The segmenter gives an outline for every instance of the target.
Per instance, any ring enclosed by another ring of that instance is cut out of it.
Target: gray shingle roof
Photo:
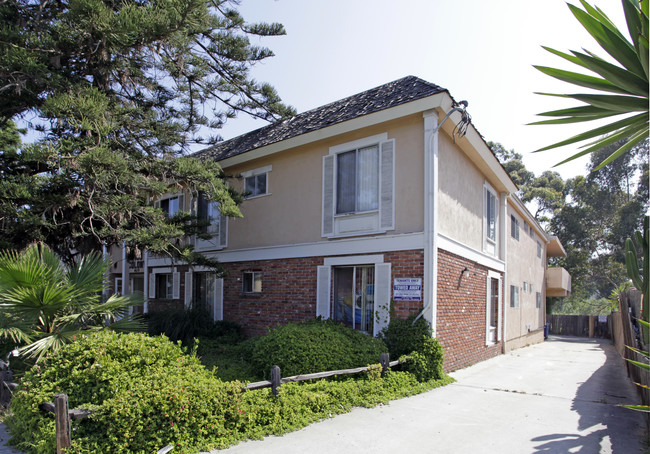
[[[262,147],[365,115],[380,111],[436,94],[447,90],[436,85],[413,76],[408,76],[403,78],[297,115],[292,118],[269,125],[215,145],[199,152],[195,156],[201,158],[220,161]]]

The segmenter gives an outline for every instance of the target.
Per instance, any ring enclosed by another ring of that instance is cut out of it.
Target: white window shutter
[[[391,139],[380,144],[380,161],[381,165],[380,174],[380,227],[384,230],[394,230],[394,219],[395,215],[394,200],[394,175],[395,139]]]
[[[185,283],[184,300],[184,304],[186,308],[191,307],[192,300],[193,286],[193,275],[192,271],[187,271],[189,272],[185,272]]]
[[[327,155],[323,157],[323,173],[322,216],[322,236],[328,236],[334,234],[334,209],[335,175],[334,171],[335,155]]]
[[[374,306],[375,314],[373,335],[376,336],[383,328],[387,326],[390,321],[391,289],[391,264],[388,263],[375,264],[375,295]]]
[[[227,220],[228,220],[227,216],[221,215],[219,217],[219,232],[218,245],[221,247],[226,247],[227,245]]]
[[[185,209],[184,201],[185,199],[184,195],[180,194],[179,196],[178,194],[178,208],[179,212],[184,212],[188,211]]]
[[[156,298],[156,275],[152,272],[149,276],[149,280],[148,297],[151,298]]]
[[[316,307],[316,315],[326,319],[330,318],[330,298],[331,276],[331,266],[318,266],[317,271],[317,284]]]
[[[176,300],[180,299],[180,272],[173,272],[172,277],[172,299]]]
[[[224,278],[218,278],[217,279],[215,275],[215,287],[214,291],[215,297],[214,305],[213,320],[216,321],[223,320],[223,296]]]

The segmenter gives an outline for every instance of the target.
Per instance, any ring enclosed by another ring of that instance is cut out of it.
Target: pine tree
[[[213,144],[219,137],[202,138],[202,133],[216,131],[229,119],[241,112],[272,122],[295,114],[292,108],[283,105],[271,85],[256,82],[250,75],[251,66],[273,55],[269,49],[251,44],[249,37],[265,37],[285,34],[281,24],[247,24],[235,9],[237,2],[225,0],[8,0],[0,4],[0,129],[10,131],[13,121],[27,126],[31,143],[17,145],[15,140],[0,140],[0,193],[3,198],[2,225],[5,242],[0,246],[18,249],[35,240],[43,240],[66,258],[124,240],[136,250],[145,247],[154,252],[171,254],[191,261],[197,259],[181,238],[200,230],[196,219],[185,214],[169,219],[152,207],[151,200],[181,187],[219,203],[223,215],[238,216],[238,196],[226,185],[226,176],[216,163],[199,161],[186,155],[197,144]],[[6,186],[20,182],[21,191]]]

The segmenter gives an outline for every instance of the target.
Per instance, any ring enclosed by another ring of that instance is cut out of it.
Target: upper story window
[[[337,169],[336,214],[342,214],[377,210],[379,206],[379,149],[377,145],[357,149],[337,154]]]
[[[519,241],[520,237],[520,223],[518,219],[513,215],[511,215],[511,237],[518,241]]]
[[[538,239],[537,244],[537,257],[540,258],[542,257],[542,246],[540,241]]]
[[[510,307],[514,308],[518,308],[519,306],[519,288],[520,287],[511,285],[510,288]]]
[[[329,154],[323,157],[322,235],[326,237],[365,235],[371,233],[381,233],[394,229],[395,220],[394,193],[395,139],[388,139],[387,133],[383,133],[330,147]]]
[[[272,169],[271,165],[241,173],[244,178],[244,194],[246,198],[251,198],[270,194],[268,188],[269,173]]]
[[[183,194],[173,195],[174,196],[166,197],[162,198],[154,203],[154,206],[161,209],[167,217],[172,217],[176,215],[184,209],[184,198]]]
[[[219,209],[219,203],[207,199],[203,193],[199,193],[199,196],[197,204],[197,215],[200,220],[210,223],[204,228],[206,232],[211,233],[216,236],[219,236],[221,225],[221,217]]]
[[[486,182],[484,186],[484,249],[488,254],[497,255],[498,221],[498,215],[499,203],[496,191],[490,186]]]

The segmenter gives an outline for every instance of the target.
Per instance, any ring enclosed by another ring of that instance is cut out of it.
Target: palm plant
[[[65,266],[48,246],[41,244],[33,244],[20,253],[13,251],[0,253],[0,338],[10,339],[20,347],[21,353],[38,360],[46,353],[57,349],[83,332],[107,328],[125,331],[141,330],[143,326],[139,320],[128,314],[130,306],[142,304],[142,297],[113,295],[103,302],[102,293],[106,287],[105,278],[109,263],[98,253],[92,253],[78,261],[72,266]]]
[[[596,75],[591,75],[542,66],[534,66],[540,71],[559,80],[581,87],[608,93],[562,94],[538,93],[544,95],[575,99],[585,104],[576,107],[545,112],[538,115],[553,118],[531,124],[566,124],[604,119],[622,115],[626,116],[536,151],[542,151],[593,139],[597,139],[583,146],[582,150],[557,164],[562,164],[627,138],[626,143],[618,148],[598,166],[597,170],[633,148],[648,137],[649,103],[648,53],[648,0],[622,0],[630,41],[600,9],[580,0],[585,10],[569,4],[571,11],[585,29],[618,64],[611,63],[587,50],[583,52],[573,51],[569,54],[547,47],[548,51]]]

